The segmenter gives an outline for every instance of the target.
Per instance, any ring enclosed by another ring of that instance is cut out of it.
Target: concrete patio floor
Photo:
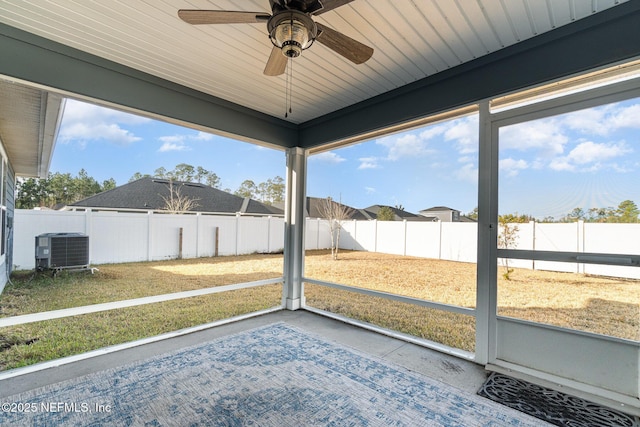
[[[466,360],[445,354],[319,315],[304,310],[290,311],[283,310],[167,339],[112,352],[81,360],[23,374],[0,380],[0,398],[98,371],[119,366],[224,336],[240,332],[264,325],[281,321],[320,336],[328,341],[338,343],[391,362],[440,381],[470,393],[475,393],[486,379],[487,374],[483,367]]]

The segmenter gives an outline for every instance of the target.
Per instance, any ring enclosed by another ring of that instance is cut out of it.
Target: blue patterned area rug
[[[3,399],[0,414],[0,425],[62,426],[312,426],[547,426],[544,422],[484,398],[457,389],[352,349],[337,345],[283,323],[276,323],[128,365],[74,379]]]

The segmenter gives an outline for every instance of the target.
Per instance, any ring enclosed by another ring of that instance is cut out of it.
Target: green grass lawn
[[[277,284],[202,296],[0,328],[0,371],[80,353],[281,305],[282,286]],[[60,309],[282,277],[283,255],[247,255],[243,256],[102,265],[96,274],[63,272],[56,276],[31,272],[15,272],[0,299],[0,318]],[[498,311],[502,315],[640,341],[640,281],[516,269],[508,281],[498,277]],[[475,264],[454,262],[375,253],[342,251],[338,261],[333,261],[327,251],[309,251],[305,259],[305,275],[311,278],[471,308],[475,306]],[[475,351],[475,320],[473,316],[457,314],[311,284],[305,284],[306,303],[311,306],[468,351]]]

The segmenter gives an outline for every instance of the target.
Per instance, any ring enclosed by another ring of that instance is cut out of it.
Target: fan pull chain
[[[285,87],[285,117],[286,119],[291,112],[292,114],[292,91],[293,85],[292,83],[293,73],[292,69],[293,65],[293,58],[289,57],[288,60],[288,65],[286,74]]]

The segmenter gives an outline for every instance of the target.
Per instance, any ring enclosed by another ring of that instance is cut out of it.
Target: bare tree
[[[498,247],[504,249],[509,249],[516,248],[518,244],[518,237],[519,227],[515,224],[508,222],[509,217],[503,216],[499,216],[499,223],[501,230],[498,236]],[[505,257],[502,261],[506,271],[502,275],[505,280],[510,280],[510,275],[514,270],[509,265],[509,260]]]
[[[163,209],[171,213],[181,213],[192,210],[198,206],[197,200],[199,199],[190,198],[181,194],[180,187],[175,185],[171,179],[169,182],[169,197],[161,196],[165,203]]]
[[[338,260],[338,255],[340,236],[341,227],[345,220],[350,219],[354,210],[338,202],[333,201],[331,197],[328,197],[320,204],[319,208],[320,214],[328,221],[331,240],[331,253],[334,260]]]

